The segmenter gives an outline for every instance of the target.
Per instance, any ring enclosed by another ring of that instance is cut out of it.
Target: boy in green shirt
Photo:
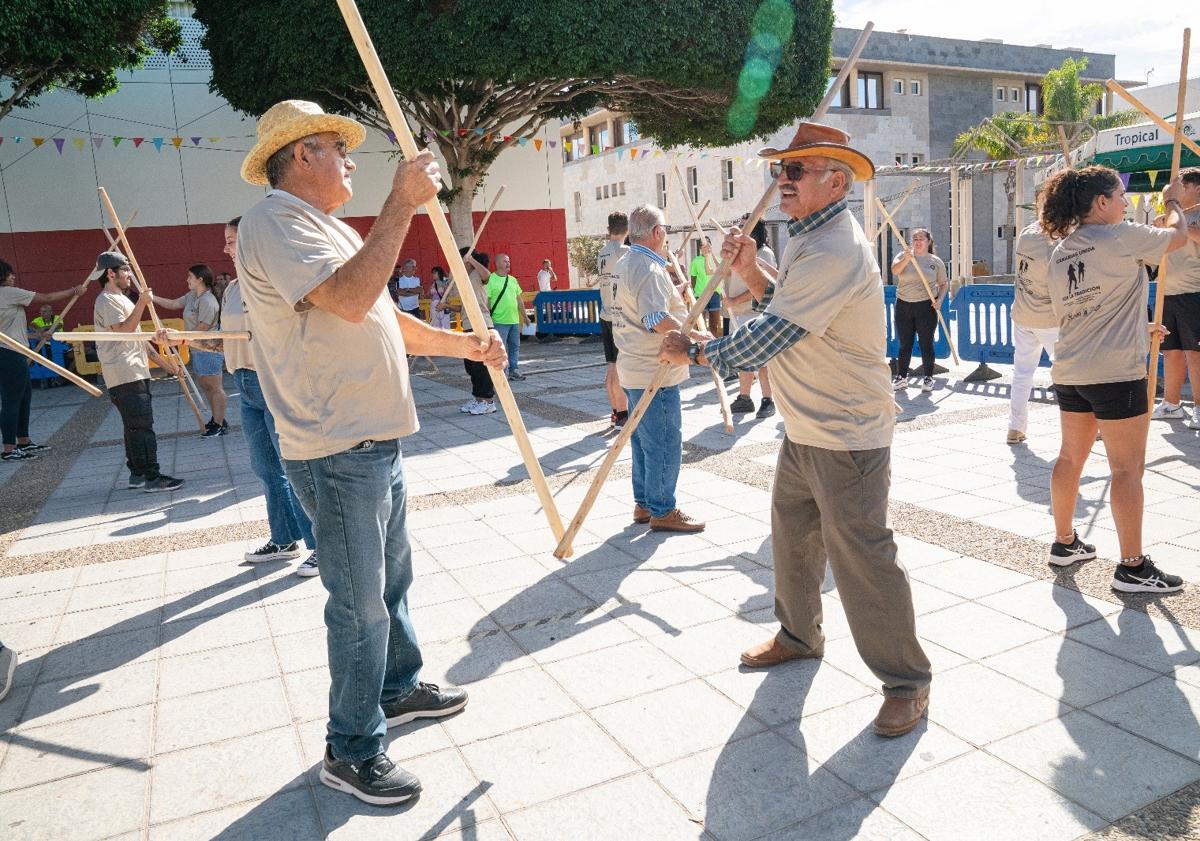
[[[693,284],[693,294],[698,300],[710,282],[709,265],[711,259],[711,240],[706,236],[699,252],[689,265],[689,271]],[[707,304],[706,309],[709,325],[709,332],[716,336],[721,336],[721,298],[719,292],[714,292]]]
[[[496,271],[490,274],[486,287],[489,307],[494,327],[504,340],[509,362],[507,375],[510,380],[522,380],[526,378],[518,372],[518,357],[520,346],[521,328],[528,321],[521,296],[521,289],[519,281],[509,273],[510,267],[510,260],[507,254],[499,254],[496,258]]]

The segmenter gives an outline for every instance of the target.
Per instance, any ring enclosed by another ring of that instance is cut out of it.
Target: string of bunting
[[[993,171],[999,169],[1015,169],[1018,163],[1023,163],[1026,167],[1041,168],[1058,166],[1063,163],[1063,153],[1052,153],[1013,159],[959,164],[897,164],[876,167],[876,171],[879,175],[913,173],[925,173],[942,174],[957,171],[962,174]],[[1086,154],[1086,150],[1082,148],[1071,151],[1072,165],[1079,163]]]

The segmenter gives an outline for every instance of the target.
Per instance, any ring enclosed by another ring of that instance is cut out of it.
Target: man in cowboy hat
[[[420,793],[420,781],[388,760],[381,742],[388,726],[452,714],[467,705],[466,692],[418,681],[422,660],[405,598],[414,574],[406,528],[406,488],[399,439],[418,430],[405,354],[461,357],[502,369],[506,363],[503,345],[494,333],[482,342],[472,334],[442,331],[398,310],[385,290],[415,210],[436,195],[441,183],[438,165],[428,150],[397,167],[390,191],[365,243],[353,229],[330,214],[351,197],[351,178],[356,168],[348,153],[364,141],[365,129],[353,120],[324,113],[315,103],[288,100],[270,108],[257,123],[257,141],[242,165],[243,179],[273,189],[240,220],[237,250],[238,272],[248,307],[254,314],[253,354],[263,391],[277,426],[285,471],[312,524],[321,550],[318,572],[329,595],[325,609],[331,690],[327,746],[320,777],[325,784],[378,806],[404,802]]]
[[[697,344],[673,332],[663,340],[661,360],[708,365],[721,374],[757,370],[769,361],[774,396],[785,421],[786,436],[779,455],[772,502],[772,530],[776,591],[776,614],[782,626],[774,638],[741,654],[742,664],[754,668],[772,667],[796,658],[819,658],[823,653],[821,586],[828,559],[860,655],[882,683],[885,700],[873,726],[880,736],[899,736],[916,727],[927,708],[931,666],[917,639],[909,580],[886,522],[894,415],[885,348],[884,302],[880,273],[871,244],[847,208],[846,198],[855,180],[870,180],[875,170],[869,158],[849,146],[849,135],[828,126],[802,122],[787,149],[762,149],[780,188],[780,210],[791,217],[790,236],[775,279],[757,263],[755,240],[736,229],[725,239],[721,254],[744,279],[763,314],[724,338]]]

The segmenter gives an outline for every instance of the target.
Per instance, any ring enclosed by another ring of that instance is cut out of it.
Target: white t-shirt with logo
[[[629,247],[618,241],[609,239],[597,254],[598,275],[599,279],[598,283],[601,300],[599,316],[602,320],[612,321],[611,315],[618,278],[616,272],[616,266],[618,262],[628,251]]]
[[[1058,321],[1052,308],[1049,289],[1047,284],[1050,256],[1056,242],[1045,233],[1039,223],[1035,221],[1020,232],[1015,245],[1015,250],[1018,262],[1014,291],[1014,302],[1012,310],[1012,319],[1015,324],[1032,329],[1050,329],[1058,326]]]
[[[618,276],[612,314],[614,340],[619,352],[616,364],[619,382],[624,389],[646,389],[661,367],[658,356],[662,341],[661,334],[646,329],[642,318],[656,312],[665,312],[682,322],[686,319],[687,309],[663,267],[639,251],[628,249],[627,253],[618,261],[615,270]],[[672,366],[662,386],[678,385],[689,377],[688,365]]]
[[[1087,385],[1140,380],[1147,376],[1148,332],[1148,287],[1144,275],[1139,272],[1138,260],[1157,265],[1166,252],[1175,231],[1125,221],[1113,225],[1083,224],[1058,244],[1051,254],[1048,281],[1052,304],[1059,326],[1052,370],[1053,382],[1062,385]]]

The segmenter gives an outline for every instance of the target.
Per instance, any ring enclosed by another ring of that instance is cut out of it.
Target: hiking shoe
[[[894,391],[898,391],[906,389],[908,384],[907,377],[897,376],[892,378],[892,387]]]
[[[1163,400],[1155,408],[1152,414],[1152,419],[1165,419],[1169,420],[1184,419],[1188,417],[1181,404],[1173,404]]]
[[[756,414],[756,419],[765,419],[774,416],[776,412],[775,406],[772,398],[764,397]]]
[[[922,393],[931,393],[934,389],[934,381],[932,377],[924,377],[922,381],[921,390]]]
[[[737,398],[730,404],[730,410],[732,414],[742,414],[749,413],[754,411],[754,405],[752,399],[747,395],[743,395],[739,394]]]
[[[127,487],[131,489],[143,489],[146,483],[146,478],[140,474],[131,472],[129,476]]]
[[[682,533],[696,533],[705,530],[705,523],[693,520],[677,508],[662,517],[650,517],[650,526],[653,531],[660,531]]]
[[[1071,544],[1064,544],[1054,539],[1049,554],[1049,563],[1056,566],[1068,566],[1078,561],[1090,560],[1096,557],[1095,546],[1085,543],[1079,539],[1077,533],[1073,531],[1073,538]]]
[[[0,645],[0,700],[4,699],[11,689],[14,682],[14,675],[18,660],[18,654],[11,649]]]
[[[40,444],[31,441],[25,444],[17,444],[16,448],[28,454],[33,453],[45,452],[51,449],[50,445]]]
[[[320,781],[333,789],[347,793],[366,803],[383,806],[399,804],[418,796],[422,789],[420,782],[415,776],[395,765],[383,752],[363,761],[338,760],[333,756],[331,748],[327,745],[319,776]]]
[[[319,576],[319,569],[317,559],[317,553],[314,549],[310,554],[297,568],[295,572],[297,576],[305,578]]]
[[[1027,437],[1025,433],[1019,430],[1011,429],[1007,431],[1006,440],[1006,444],[1013,445],[1023,443]]]
[[[460,407],[460,412],[465,413],[474,413],[473,410],[481,403],[473,398]]]
[[[381,704],[386,720],[387,727],[392,728],[422,718],[440,718],[456,713],[464,708],[468,702],[467,692],[460,688],[449,688],[443,691],[438,685],[422,682],[406,697],[400,700],[385,702]]]
[[[494,413],[498,410],[494,401],[479,401],[474,408],[470,410],[470,414],[475,415],[480,415]]]
[[[1147,592],[1162,593],[1180,591],[1184,585],[1181,577],[1167,574],[1158,569],[1151,561],[1149,556],[1143,555],[1141,565],[1137,567],[1119,564],[1114,574],[1111,586],[1113,590],[1126,593]]]
[[[247,562],[255,563],[280,560],[291,560],[300,557],[302,552],[297,541],[284,545],[280,545],[269,541],[256,551],[245,553],[244,558]]]
[[[5,452],[0,456],[0,460],[11,461],[36,460],[37,456],[31,453],[27,453],[20,449],[14,449],[9,452]]]
[[[179,488],[184,484],[183,480],[171,477],[164,474],[152,479],[147,479],[143,491],[148,493],[168,491],[173,491]]]

